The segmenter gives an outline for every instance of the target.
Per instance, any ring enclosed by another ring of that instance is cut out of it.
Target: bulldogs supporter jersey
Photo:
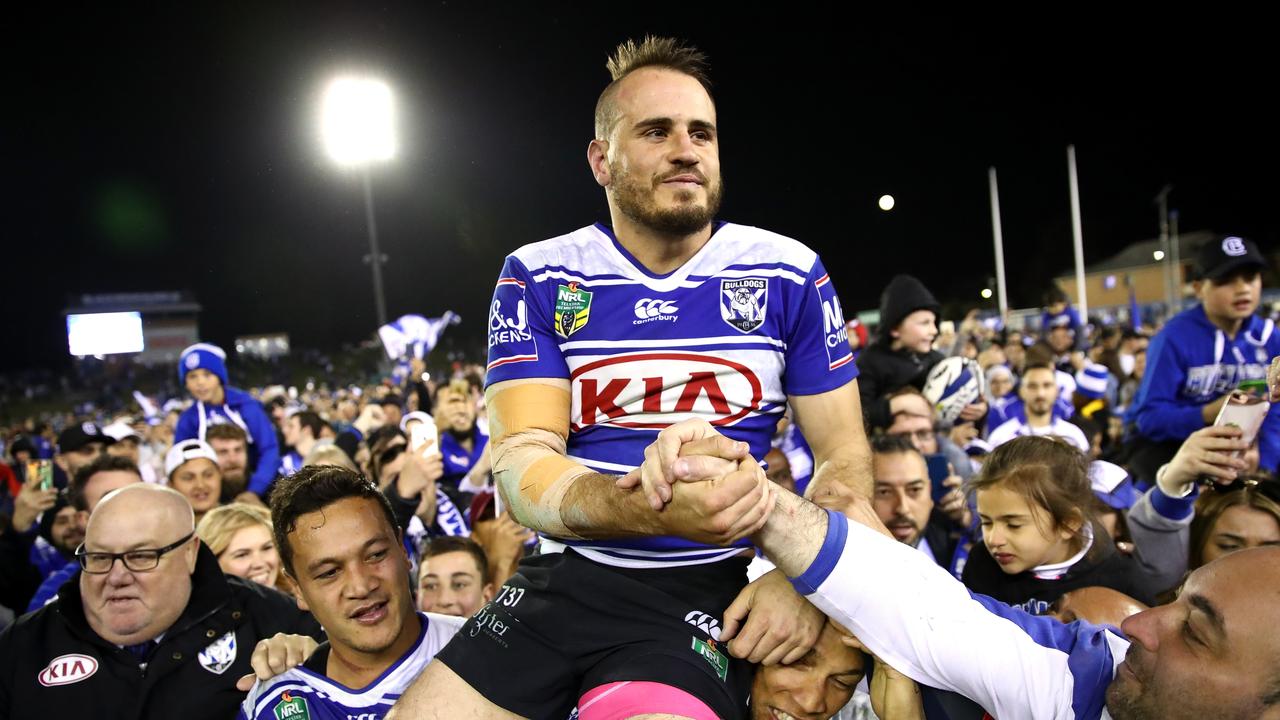
[[[798,242],[761,229],[720,223],[705,246],[680,268],[662,277],[650,273],[617,242],[609,228],[597,223],[564,236],[522,247],[507,258],[490,307],[488,383],[525,378],[565,378],[572,387],[568,457],[598,472],[621,475],[643,462],[643,451],[664,427],[685,419],[702,417],[728,436],[747,443],[758,460],[770,449],[770,438],[790,395],[819,394],[845,385],[857,375],[837,294],[817,254]],[[586,556],[602,563],[635,567],[713,562],[733,555],[737,550],[703,546],[677,537],[569,542]]]
[[[276,676],[267,681],[257,681],[242,704],[237,715],[238,720],[378,720],[384,716],[408,686],[465,623],[465,618],[446,616],[433,613],[418,613],[421,623],[421,631],[417,640],[410,650],[364,689],[350,689],[303,665]]]

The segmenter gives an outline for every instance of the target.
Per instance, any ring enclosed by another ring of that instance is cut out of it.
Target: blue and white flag
[[[429,318],[419,315],[405,315],[379,328],[378,335],[390,360],[398,360],[412,356],[419,359],[424,358],[437,343],[441,334],[446,327],[460,323],[460,317],[452,311],[446,311],[440,318]]]

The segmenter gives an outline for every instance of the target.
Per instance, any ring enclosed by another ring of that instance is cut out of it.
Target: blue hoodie
[[[1141,436],[1158,441],[1183,441],[1192,433],[1205,426],[1200,408],[1235,388],[1244,380],[1265,379],[1270,359],[1280,354],[1280,333],[1274,332],[1274,324],[1257,316],[1247,318],[1234,339],[1229,338],[1208,319],[1201,304],[1173,317],[1153,339],[1148,349],[1145,374],[1126,418],[1127,422],[1135,423]],[[1259,434],[1260,468],[1272,472],[1280,461],[1280,403],[1273,404]]]
[[[280,457],[275,430],[263,406],[246,392],[233,387],[225,387],[225,403],[220,406],[211,406],[198,402],[181,413],[175,432],[174,442],[195,438],[205,441],[205,430],[213,424],[232,423],[240,426],[249,435],[248,458],[253,469],[248,482],[248,489],[263,498],[275,479]]]

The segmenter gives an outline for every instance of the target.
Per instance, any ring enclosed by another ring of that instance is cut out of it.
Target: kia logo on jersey
[[[98,661],[91,656],[80,654],[66,654],[54,658],[38,675],[38,680],[42,686],[53,687],[75,683],[86,679],[95,674],[98,668]]]
[[[716,356],[677,352],[627,354],[594,361],[579,368],[571,374],[573,431],[599,423],[630,428],[662,428],[686,419],[701,418],[717,426],[731,425],[760,407],[763,392],[760,380],[750,368],[740,363]]]

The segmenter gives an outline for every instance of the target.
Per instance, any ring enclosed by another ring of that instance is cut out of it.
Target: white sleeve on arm
[[[815,606],[853,632],[870,651],[917,682],[969,697],[996,718],[1095,719],[1102,716],[1106,690],[1129,643],[1111,631],[1084,623],[1063,625],[1052,618],[1032,616],[981,595],[975,595],[923,554],[829,510],[828,535],[814,562],[793,583]]]

